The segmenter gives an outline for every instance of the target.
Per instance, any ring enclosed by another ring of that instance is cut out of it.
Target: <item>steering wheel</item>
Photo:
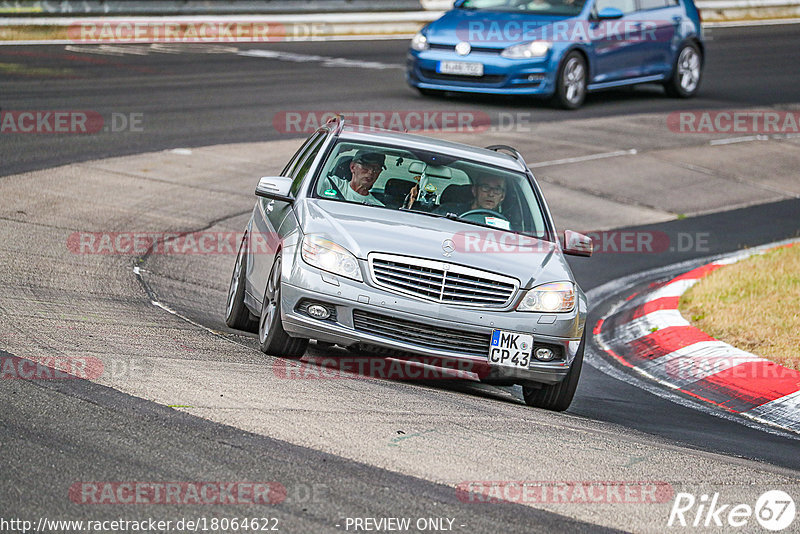
[[[499,218],[507,222],[510,222],[510,220],[502,214],[498,212],[488,209],[475,209],[463,213],[458,216],[461,218],[465,218],[472,215],[481,215],[495,217]],[[485,222],[483,221],[475,221],[478,222]]]

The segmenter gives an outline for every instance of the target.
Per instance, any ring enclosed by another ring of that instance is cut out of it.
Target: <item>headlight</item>
[[[574,285],[570,282],[556,282],[542,285],[529,290],[518,306],[517,311],[545,312],[547,313],[564,312],[569,312],[574,308],[575,300],[575,296]]]
[[[356,257],[346,249],[333,242],[314,235],[306,235],[303,240],[301,253],[304,261],[310,265],[318,268],[322,270],[360,281],[363,281],[360,269]]]
[[[411,44],[411,48],[416,51],[424,51],[429,49],[428,41],[426,36],[421,33],[417,33],[412,39]]]
[[[545,56],[552,47],[552,43],[548,41],[537,40],[535,41],[511,46],[505,49],[501,54],[502,57],[513,59],[517,59],[536,58]]]

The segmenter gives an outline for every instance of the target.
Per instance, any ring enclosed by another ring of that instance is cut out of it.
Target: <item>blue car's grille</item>
[[[472,46],[471,53],[482,53],[498,55],[502,53],[503,49],[501,48],[479,47]],[[429,45],[431,50],[444,50],[451,51],[455,52],[455,46],[451,45],[435,44],[432,43]]]
[[[453,81],[468,83],[485,84],[497,84],[502,82],[507,77],[504,75],[484,75],[479,77],[471,76],[451,75],[438,73],[432,70],[424,69],[420,69],[422,74],[424,77],[432,80]]]

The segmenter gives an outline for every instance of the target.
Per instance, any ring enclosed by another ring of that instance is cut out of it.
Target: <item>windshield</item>
[[[460,7],[464,9],[510,12],[518,12],[536,14],[563,16],[574,16],[580,14],[585,4],[585,0],[537,0],[533,1],[523,0],[466,0]]]
[[[466,223],[506,231],[522,233],[541,239],[548,239],[546,221],[532,186],[525,174],[496,168],[473,161],[456,159],[450,156],[424,151],[413,152],[403,148],[339,141],[333,148],[313,187],[315,197],[333,201],[363,204],[386,210],[409,210],[437,217],[446,217]],[[433,217],[430,224],[436,224]]]

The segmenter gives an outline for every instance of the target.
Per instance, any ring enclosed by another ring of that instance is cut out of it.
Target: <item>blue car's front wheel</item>
[[[702,68],[703,62],[701,53],[697,45],[693,43],[686,43],[679,50],[673,69],[672,76],[664,85],[666,91],[669,96],[680,98],[689,98],[694,96],[698,92],[702,74]]]
[[[585,59],[579,52],[573,51],[568,54],[562,62],[557,75],[555,92],[553,96],[555,103],[560,107],[567,109],[577,109],[583,104],[586,94],[588,71]]]

